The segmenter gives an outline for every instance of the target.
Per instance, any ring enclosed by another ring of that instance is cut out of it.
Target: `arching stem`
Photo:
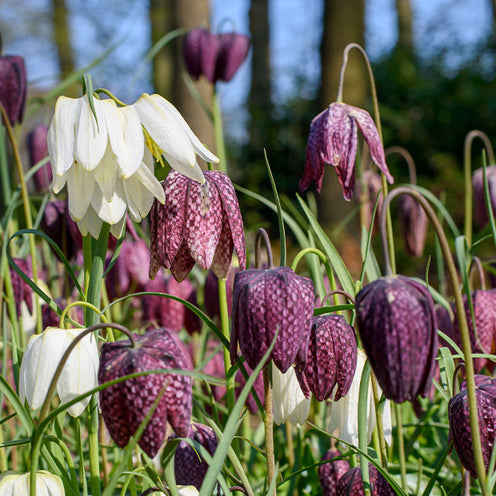
[[[269,270],[270,269],[274,268],[273,259],[270,241],[267,231],[263,228],[259,228],[256,233],[255,246],[255,268],[260,268],[261,266],[260,254],[261,246],[261,241],[263,237],[265,245],[267,254]]]
[[[481,261],[479,257],[475,256],[472,259],[472,266],[470,272],[470,280],[471,284],[470,285],[473,289],[473,282],[472,284],[473,274],[475,272],[477,272],[481,289],[484,290],[486,289],[486,282],[484,270]]]
[[[398,146],[393,146],[385,149],[385,155],[386,157],[392,154],[397,154],[404,158],[404,159],[407,164],[408,169],[409,173],[409,180],[410,184],[415,185],[417,184],[417,180],[415,164],[413,158],[409,152],[405,148]]]

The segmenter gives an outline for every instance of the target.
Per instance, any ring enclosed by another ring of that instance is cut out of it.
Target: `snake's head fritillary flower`
[[[207,462],[202,458],[197,449],[192,447],[186,441],[181,441],[176,448],[175,453],[174,468],[176,483],[183,485],[191,485],[195,487],[199,490],[202,484],[209,466]],[[190,426],[190,431],[187,437],[203,446],[212,457],[218,445],[218,439],[213,429],[205,425],[194,423]]]
[[[339,480],[337,488],[337,496],[365,496],[365,491],[360,467],[356,467],[347,471]],[[369,463],[369,472],[370,496],[394,496],[397,494],[392,487],[382,474],[377,470],[375,466]]]
[[[236,250],[241,270],[246,267],[246,254],[243,224],[238,202],[232,183],[225,173],[218,171],[205,171],[206,184],[202,185],[172,170],[164,183],[166,201],[164,207],[155,201],[152,209],[150,242],[151,246],[150,277],[153,278],[161,266],[170,270],[177,281],[182,281],[189,273],[196,262],[204,269],[211,268],[218,277],[223,278],[227,276],[231,262],[233,251]]]
[[[48,157],[47,136],[49,127],[43,124],[39,124],[27,135],[27,145],[30,163],[30,167],[33,167],[46,157]],[[53,179],[50,162],[48,162],[35,172],[33,178],[38,190],[45,192],[49,190]]]
[[[380,278],[365,286],[356,297],[357,324],[364,350],[369,358],[373,370],[386,397],[400,403],[408,400],[413,402],[420,394],[423,398],[429,393],[435,369],[435,359],[438,348],[438,342],[433,299],[426,287],[410,278],[402,276],[391,276]]]
[[[417,258],[421,256],[423,252],[427,236],[428,220],[426,213],[419,203],[415,199],[408,195],[402,195],[398,200],[398,210],[400,221],[402,225],[405,243],[405,251],[412,257]]]
[[[488,354],[496,352],[496,288],[489,290],[476,290],[471,294],[475,320],[475,331],[467,296],[463,296],[464,307],[469,331],[472,353]],[[458,319],[455,305],[452,307],[455,314],[455,319],[453,328],[454,340],[460,347],[462,345]],[[477,373],[481,371],[484,366],[488,366],[493,363],[488,358],[473,358],[474,368]]]
[[[328,450],[325,454],[321,461],[331,460],[327,463],[325,463],[319,466],[318,471],[323,496],[337,496],[337,485],[340,478],[349,470],[350,466],[349,462],[346,460],[339,460],[331,461],[342,454],[336,450]]]
[[[0,481],[0,496],[30,496],[30,473],[20,474],[6,472],[2,474]],[[61,479],[57,476],[43,470],[39,470],[36,474],[36,488],[37,494],[48,496],[65,496],[65,490]]]
[[[300,364],[305,364],[315,299],[314,286],[310,279],[298,275],[288,267],[278,267],[271,269],[251,269],[237,273],[234,282],[231,339],[231,363],[236,361],[238,342],[242,355],[253,370],[267,351],[278,331],[277,339],[269,357],[281,372],[286,372],[297,357]]]
[[[481,168],[474,171],[472,180],[473,184],[474,212],[474,219],[479,228],[484,227],[488,222],[488,216],[484,188],[483,173],[483,169]],[[492,165],[487,167],[486,168],[486,172],[490,202],[494,214],[496,214],[496,165]]]
[[[387,178],[388,182],[392,183],[393,179],[386,164],[384,151],[378,131],[369,113],[359,108],[342,103],[332,103],[329,107],[314,118],[311,124],[309,138],[307,143],[304,172],[299,184],[300,190],[305,192],[315,180],[317,192],[321,191],[325,163],[336,168],[339,181],[343,188],[343,195],[346,200],[350,200],[353,194],[355,181],[355,162],[357,147],[357,129],[359,128],[369,147],[371,158]]]
[[[156,455],[165,437],[167,421],[179,436],[186,437],[188,433],[192,409],[192,382],[190,376],[162,373],[156,373],[133,378],[106,388],[100,392],[100,406],[105,424],[112,438],[119,447],[124,448],[138,428],[164,387],[165,391],[149,421],[138,443],[148,456],[152,458]],[[135,335],[136,347],[131,346],[130,339],[104,344],[102,348],[98,378],[100,384],[134,373],[162,369],[188,369],[188,362],[184,353],[166,329],[160,328],[147,332],[142,336]]]
[[[469,413],[468,393],[466,387],[466,383],[463,383],[460,392],[451,398],[448,405],[448,412],[451,438],[461,463],[470,472],[473,477],[477,477],[473,452]],[[488,469],[496,436],[496,379],[481,375],[475,375],[477,408],[483,458],[486,471]]]
[[[223,33],[218,35],[219,43],[214,80],[210,82],[222,81],[226,82],[230,81],[237,71],[248,55],[250,47],[250,40],[247,36],[233,32]]]
[[[21,56],[5,55],[7,56],[0,56],[0,101],[6,111],[11,125],[22,122],[23,117],[26,98],[27,82],[24,60]]]
[[[274,421],[277,425],[287,422],[297,426],[303,425],[308,416],[310,409],[311,399],[305,397],[299,383],[295,373],[295,369],[291,366],[284,374],[276,367],[272,367],[272,374],[273,411]]]
[[[41,407],[48,393],[48,389],[63,355],[74,339],[83,331],[79,329],[63,329],[48,327],[40,334],[33,335],[28,341],[20,368],[19,385],[20,401],[27,400],[30,407],[35,410]],[[78,342],[64,366],[57,384],[57,392],[62,404],[72,400],[76,397],[89,391],[97,386],[97,373],[99,361],[97,345],[94,336],[87,335]],[[91,399],[87,397],[68,408],[68,413],[75,417],[79,417]]]
[[[329,429],[330,433],[336,430],[339,438],[358,447],[358,407],[360,386],[363,369],[366,361],[366,354],[362,351],[358,349],[356,368],[350,388],[346,396],[337,401],[331,403],[331,412]],[[376,414],[373,394],[371,386],[369,382],[368,392],[367,409],[367,437],[369,443],[376,424]],[[391,445],[391,422],[390,401],[386,400],[382,413],[382,417],[386,441]]]
[[[330,398],[337,401],[348,393],[354,376],[357,359],[357,344],[354,330],[341,315],[323,315],[313,317],[306,364],[301,368],[296,369],[297,376],[304,394],[308,399],[311,391],[319,402]]]

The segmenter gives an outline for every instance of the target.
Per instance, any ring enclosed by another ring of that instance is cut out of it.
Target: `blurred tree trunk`
[[[269,0],[252,0],[249,13],[252,52],[251,75],[251,83],[249,97],[249,109],[251,121],[250,130],[250,141],[251,145],[257,152],[261,152],[264,145],[264,136],[267,136],[266,127],[270,122],[270,117],[272,105],[271,96],[271,81],[269,7]]]
[[[324,0],[324,26],[321,47],[321,88],[320,95],[321,109],[325,109],[328,105],[336,100],[340,70],[343,58],[343,50],[348,43],[355,42],[364,47],[365,9],[365,0]],[[322,192],[319,197],[319,216],[323,225],[328,228],[342,221],[351,211],[355,205],[355,201],[347,202],[343,199],[342,189],[331,166],[327,166],[323,183]],[[349,57],[344,82],[343,98],[345,103],[363,108],[370,91],[370,87],[365,66],[362,55],[353,49]],[[351,222],[346,228],[349,234],[357,235],[358,222]]]
[[[412,54],[413,52],[413,41],[412,18],[412,12],[410,2],[410,0],[396,0],[396,6],[398,22],[398,41],[397,45],[404,52]]]
[[[53,31],[54,40],[56,48],[60,71],[62,79],[66,77],[73,72],[75,67],[74,58],[70,37],[70,31],[68,23],[67,6],[66,8],[65,0],[52,0],[52,9]]]
[[[154,59],[153,68],[153,78],[154,90],[168,99],[176,106],[199,139],[211,149],[215,151],[215,142],[212,124],[200,106],[192,96],[183,79],[184,66],[182,54],[183,36],[174,40],[158,53]],[[208,0],[150,0],[151,42],[155,43],[167,33],[174,29],[183,28],[188,30],[201,26],[207,26],[209,19]],[[213,86],[203,78],[194,84],[207,105],[210,105],[212,96]]]

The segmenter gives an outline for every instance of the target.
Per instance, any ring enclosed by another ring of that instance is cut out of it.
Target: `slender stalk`
[[[263,237],[266,248],[269,269],[272,269],[274,267],[270,241],[267,231],[263,228],[259,228],[256,233],[255,246],[255,268],[261,268],[260,252],[261,246],[261,241]]]
[[[273,434],[273,417],[272,394],[272,390],[270,382],[270,364],[264,368],[263,373],[265,400],[265,440],[266,448],[267,470],[267,487],[270,487],[272,480],[276,476],[275,471],[274,441]],[[268,496],[276,496],[276,489],[274,489],[273,495]]]
[[[216,147],[216,151],[219,158],[219,162],[218,166],[219,170],[227,173],[227,161],[225,145],[223,133],[222,117],[219,100],[216,89],[215,87],[212,97],[213,116],[215,137]]]
[[[221,329],[224,336],[228,340],[230,339],[229,318],[227,299],[226,278],[218,278],[218,288],[220,312],[220,319]],[[228,349],[224,345],[223,349],[227,396],[227,405],[230,412],[235,405],[235,398],[234,375],[228,378],[228,372],[230,368],[230,354]]]
[[[383,419],[382,413],[380,409],[380,400],[378,387],[376,378],[373,372],[371,370],[371,383],[373,395],[375,411],[376,415],[376,424],[379,441],[379,445],[380,449],[379,452],[382,467],[387,468],[387,451],[384,432]]]
[[[396,418],[398,445],[399,456],[401,477],[402,488],[406,491],[407,490],[406,473],[406,469],[405,450],[403,432],[403,427],[401,405],[394,403]]]
[[[470,285],[473,289],[473,280],[472,282],[474,272],[477,272],[479,279],[480,286],[482,290],[486,290],[486,281],[483,267],[480,258],[476,256],[475,255],[472,259],[473,264],[470,270],[469,280],[470,284]]]
[[[77,306],[82,306],[90,309],[97,313],[100,312],[99,308],[92,304],[88,302],[82,301],[74,301],[65,307],[60,317],[60,326],[65,329],[65,319],[70,309]],[[108,323],[108,319],[102,313],[101,317],[104,323]]]
[[[26,223],[26,227],[29,229],[33,229],[33,224],[29,198],[22,162],[16,139],[6,111],[3,105],[0,102],[0,111],[2,115],[5,127],[7,131],[14,155],[14,160],[19,178],[22,200]],[[38,285],[38,274],[36,262],[37,261],[36,252],[35,241],[33,236],[29,236],[29,243],[31,259],[33,280],[36,285]],[[35,295],[35,300],[36,328],[39,334],[42,330],[41,310],[39,304],[39,300],[37,295]]]
[[[287,450],[289,470],[292,470],[295,462],[294,450],[293,441],[292,425],[289,421],[285,421],[285,425],[287,444]]]
[[[466,136],[464,144],[464,171],[465,193],[465,235],[468,247],[470,250],[472,243],[472,232],[473,210],[473,197],[472,174],[471,154],[473,141],[477,137],[482,140],[486,149],[490,163],[494,163],[494,152],[490,141],[488,137],[484,132],[477,130],[471,130]]]
[[[476,398],[473,361],[471,354],[471,346],[466,316],[461,291],[461,286],[452,254],[444,231],[433,209],[427,200],[419,193],[411,188],[399,187],[387,195],[383,203],[388,206],[392,199],[401,194],[408,194],[420,204],[426,213],[435,230],[440,243],[443,255],[452,281],[462,343],[466,372],[466,378],[469,408],[470,425],[475,466],[477,475],[483,496],[490,496],[486,481],[485,465],[483,460]],[[381,214],[381,235],[385,236],[384,217],[384,210]],[[389,260],[386,246],[384,245],[385,260]],[[391,268],[389,263],[389,272]]]

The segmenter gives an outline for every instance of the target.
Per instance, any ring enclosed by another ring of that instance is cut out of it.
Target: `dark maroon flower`
[[[233,185],[225,173],[218,171],[204,171],[206,182],[202,185],[172,170],[163,184],[166,195],[165,206],[155,201],[151,211],[151,246],[150,277],[153,278],[161,266],[171,270],[176,280],[181,281],[187,276],[196,262],[204,269],[211,268],[218,277],[223,278],[227,276],[234,249],[236,251],[241,269],[244,270],[246,263],[245,241],[242,218]]]
[[[174,467],[176,483],[182,485],[194,485],[199,491],[209,466],[209,465],[199,453],[197,450],[192,447],[185,441],[181,441],[176,448],[175,452]],[[203,446],[212,457],[217,447],[218,443],[217,437],[213,429],[205,425],[194,423],[190,427],[190,431],[187,437]]]
[[[306,363],[303,368],[296,367],[296,374],[302,390],[307,399],[311,391],[319,401],[328,400],[332,396],[332,401],[337,401],[348,393],[354,376],[357,362],[357,344],[354,330],[341,315],[322,315],[313,317]]]
[[[15,303],[16,307],[17,315],[19,318],[21,314],[21,306],[22,302],[25,302],[30,313],[33,313],[33,291],[29,285],[23,280],[13,267],[10,267],[10,273]],[[28,277],[32,279],[32,268],[31,257],[24,258],[15,258],[13,259],[16,264]]]
[[[263,407],[265,403],[265,398],[263,378],[263,374],[259,373],[254,382],[253,387]],[[236,399],[238,398],[242,391],[246,383],[243,373],[238,369],[236,374],[235,381],[237,385],[235,391]],[[246,401],[246,405],[252,414],[256,414],[259,410],[252,390],[248,396]],[[244,366],[249,376],[252,376],[253,370],[245,362]]]
[[[454,324],[451,316],[447,309],[443,306],[437,303],[436,303],[434,307],[435,311],[435,316],[437,328],[445,334],[450,338],[454,340]],[[439,342],[440,346],[444,346],[451,347],[444,339],[440,337]]]
[[[365,496],[365,493],[360,466],[349,470],[339,479],[337,487],[337,496]],[[376,467],[369,463],[370,496],[394,496],[397,494],[389,483],[376,468]]]
[[[496,289],[489,290],[478,290],[471,293],[474,312],[476,333],[474,331],[469,304],[466,295],[463,296],[464,306],[470,337],[472,353],[494,353],[496,349]],[[461,337],[456,309],[453,304],[453,310],[455,313],[455,320],[453,329],[454,335],[454,341],[461,347]],[[476,373],[481,371],[484,366],[492,364],[490,360],[486,358],[473,358],[474,368]]]
[[[488,214],[487,212],[483,178],[483,169],[481,168],[474,171],[472,180],[473,184],[474,212],[474,219],[479,228],[484,227],[488,222]],[[486,168],[489,196],[491,206],[494,214],[496,215],[496,165],[491,165]]]
[[[167,421],[178,435],[184,437],[188,436],[192,407],[192,382],[189,376],[162,373],[146,375],[124,381],[100,391],[100,406],[105,424],[112,438],[119,447],[124,448],[136,431],[160,392],[165,387],[165,391],[138,443],[146,454],[152,458],[156,455],[165,437]],[[161,369],[188,369],[187,360],[183,352],[165,328],[161,328],[146,332],[143,336],[135,335],[136,347],[131,347],[130,339],[104,344],[101,352],[98,379],[100,384],[137,372]]]
[[[299,363],[305,364],[315,296],[312,280],[297,275],[287,267],[278,267],[271,269],[252,269],[240,272],[236,275],[234,284],[231,338],[231,360],[234,365],[236,359],[238,342],[243,356],[253,370],[267,351],[278,329],[278,335],[270,357],[281,372],[286,372],[298,356]]]
[[[23,57],[7,55],[5,56],[0,56],[0,101],[6,111],[11,125],[21,122],[23,117],[26,97],[27,84],[25,67]]]
[[[219,80],[227,82],[230,81],[248,55],[250,47],[250,40],[247,36],[232,32],[228,33],[223,33],[218,35],[219,43],[214,79],[209,81],[214,83]]]
[[[477,477],[473,453],[469,412],[468,395],[465,382],[463,383],[460,392],[449,400],[448,408],[450,435],[461,463],[470,472],[473,477]],[[476,386],[476,395],[479,425],[483,458],[486,471],[489,465],[496,435],[496,379],[476,374],[475,378]]]
[[[147,295],[142,298],[143,310],[143,317],[144,321],[152,322],[169,329],[178,332],[184,327],[190,335],[201,332],[201,321],[198,316],[184,306],[181,302],[168,298],[156,295]],[[173,277],[165,278],[160,273],[159,277],[149,281],[143,289],[149,292],[158,292],[165,293],[176,296],[188,301],[197,306],[196,291],[190,281],[186,279],[179,283]]]
[[[220,316],[220,311],[218,287],[218,277],[210,270],[205,280],[204,293],[204,304],[207,315],[212,318]],[[226,283],[226,291],[228,311],[229,316],[231,316],[232,302],[232,294],[235,275],[240,270],[239,267],[231,267],[228,273]]]
[[[424,397],[429,393],[435,369],[435,358],[437,354],[438,344],[433,300],[428,290],[422,284],[403,276],[390,276],[377,279],[363,288],[356,297],[357,324],[363,346],[379,383],[386,397],[400,403],[406,400],[414,401],[419,394]]]
[[[408,195],[402,195],[398,201],[398,210],[400,221],[402,225],[405,243],[405,251],[412,257],[417,258],[421,256],[423,252],[427,235],[428,219],[424,210],[415,199]]]
[[[337,460],[320,465],[318,469],[319,478],[322,489],[323,496],[337,496],[337,487],[339,479],[349,470],[350,466],[349,462],[346,460]],[[322,460],[331,460],[341,455],[340,451],[334,450],[327,451]]]
[[[48,130],[48,126],[39,123],[27,136],[27,145],[31,167],[33,167],[46,157],[48,157],[47,136]],[[49,191],[53,177],[50,161],[49,161],[35,172],[33,178],[38,190],[43,191]]]
[[[339,181],[343,188],[343,195],[346,200],[350,200],[353,194],[355,181],[355,160],[357,148],[357,127],[361,131],[370,150],[371,158],[387,178],[388,182],[392,183],[393,179],[387,167],[382,143],[374,123],[369,113],[361,109],[341,103],[332,103],[329,107],[314,118],[311,124],[309,138],[307,143],[304,172],[299,184],[300,190],[305,192],[315,180],[317,192],[321,191],[325,163],[329,164],[336,168]]]
[[[365,170],[362,175],[361,182],[363,184],[358,184],[356,188],[357,199],[360,204],[364,203],[365,221],[365,227],[369,228],[371,224],[376,201],[378,201],[376,213],[374,219],[374,224],[373,228],[375,229],[378,224],[383,201],[383,195],[379,194],[382,188],[382,182],[381,177],[376,171]],[[379,195],[379,199],[377,200],[378,195]]]

